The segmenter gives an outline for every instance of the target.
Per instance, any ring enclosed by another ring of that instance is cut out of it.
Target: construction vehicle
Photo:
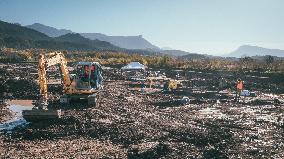
[[[60,70],[62,75],[63,93],[64,95],[60,97],[60,103],[69,105],[75,99],[87,99],[87,104],[90,106],[94,106],[96,103],[96,94],[98,90],[102,88],[102,72],[101,65],[96,62],[78,62],[75,69],[76,74],[70,75],[67,66],[67,62],[65,58],[63,53],[59,52],[51,52],[46,55],[42,54],[39,55],[38,64],[38,77],[40,89],[40,98],[35,104],[32,110],[23,110],[23,117],[28,121],[34,121],[44,119],[55,119],[61,117],[61,110],[52,109],[48,107],[48,96],[46,70],[48,67],[60,64]]]
[[[166,91],[174,91],[178,89],[179,85],[181,85],[179,81],[177,80],[170,80],[172,79],[168,80],[164,83],[164,86],[163,90]]]

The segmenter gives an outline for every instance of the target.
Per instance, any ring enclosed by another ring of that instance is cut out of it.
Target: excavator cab
[[[99,63],[93,62],[79,62],[76,67],[76,89],[81,90],[99,89],[101,87],[102,83],[102,71],[101,66]]]

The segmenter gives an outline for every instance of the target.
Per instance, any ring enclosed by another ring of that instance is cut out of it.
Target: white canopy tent
[[[147,67],[142,64],[138,62],[132,62],[127,65],[123,67],[122,66],[122,70],[145,70],[146,68]]]

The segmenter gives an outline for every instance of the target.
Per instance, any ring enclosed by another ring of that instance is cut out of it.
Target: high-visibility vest
[[[238,90],[243,90],[244,88],[244,86],[243,81],[239,81],[241,82],[238,82],[237,87]]]

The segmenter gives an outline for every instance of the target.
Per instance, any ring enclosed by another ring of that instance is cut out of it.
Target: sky
[[[119,35],[124,36],[141,35],[153,44],[159,47],[168,47],[188,51],[194,53],[205,53],[217,55],[225,54],[233,51],[242,45],[254,45],[269,48],[284,49],[284,0],[0,0],[0,20],[12,23],[19,23],[22,25],[29,25],[35,23],[40,23],[61,29],[69,29],[75,32],[103,33],[109,35]]]

